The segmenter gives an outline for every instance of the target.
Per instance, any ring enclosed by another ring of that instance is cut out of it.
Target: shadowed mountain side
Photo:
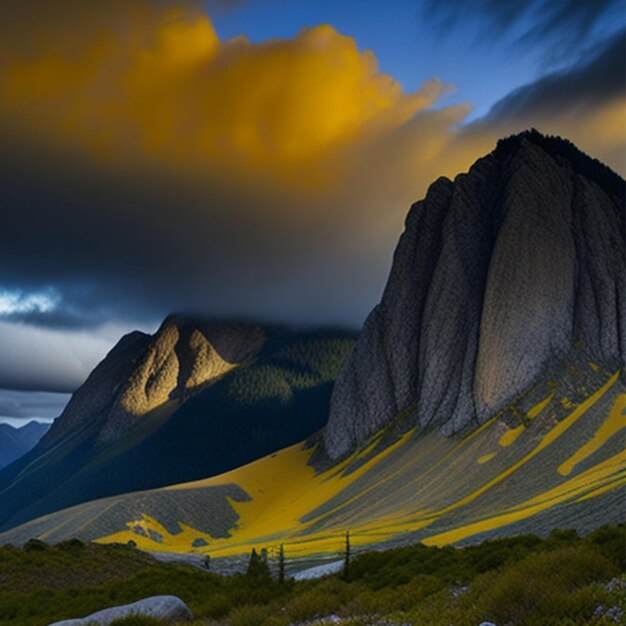
[[[327,418],[332,382],[354,344],[353,334],[336,330],[290,331],[276,327],[253,331],[253,343],[247,345],[239,336],[237,352],[244,362],[198,384],[176,384],[160,404],[141,413],[132,427],[121,426],[120,435],[111,439],[101,435],[116,422],[110,419],[117,409],[101,411],[98,415],[85,411],[82,422],[77,419],[77,401],[69,413],[75,428],[59,440],[45,441],[27,457],[0,473],[0,527],[7,528],[46,513],[93,499],[195,479],[221,473],[301,440],[322,428]],[[184,339],[184,345],[192,345],[198,327],[181,324],[180,318],[169,318],[157,334],[157,339],[140,353],[131,341],[133,371],[121,363],[129,352],[119,347],[130,342],[126,337],[111,353],[118,363],[107,369],[126,374],[122,395],[142,381],[140,388],[151,387],[144,375],[147,361],[159,362],[162,366],[153,378],[165,379],[174,353],[181,366],[173,369],[187,371],[186,381],[196,381],[211,368],[216,359],[205,359],[212,348],[196,351],[194,361],[186,361],[173,343],[169,342],[169,351],[163,348],[163,329]],[[108,356],[84,385],[88,385],[106,372]],[[227,326],[229,346],[234,344],[232,326]],[[76,395],[86,399],[87,391],[82,389]],[[171,320],[176,320],[176,334],[171,331]],[[257,339],[261,335],[264,343],[259,347]],[[136,397],[145,398],[145,394],[137,392]],[[196,366],[204,359],[203,368]],[[93,393],[99,398],[97,386]]]
[[[323,472],[316,472],[310,463],[312,448],[298,444],[217,477],[138,494],[135,506],[132,494],[85,504],[33,521],[0,535],[1,542],[21,543],[34,536],[53,542],[73,537],[110,542],[134,541],[141,549],[180,552],[208,552],[214,557],[248,554],[250,550],[284,543],[290,557],[340,552],[346,529],[350,529],[353,546],[392,545],[420,540],[428,544],[456,543],[531,530],[543,535],[558,526],[586,531],[608,522],[624,522],[623,489],[626,484],[626,455],[623,444],[626,397],[620,370],[606,371],[581,355],[576,363],[560,363],[546,382],[537,385],[467,437],[444,437],[437,429],[411,430],[399,437],[384,429],[371,438],[362,450]],[[210,493],[224,501],[206,507],[202,504]],[[242,497],[226,499],[225,489],[237,488]],[[121,522],[120,511],[125,511],[128,517]]]
[[[624,181],[605,166],[582,153],[569,142],[532,131],[500,141],[496,149],[452,182],[442,177],[431,186],[425,199],[412,207],[395,253],[391,272],[381,301],[367,318],[355,350],[339,376],[333,392],[330,417],[324,436],[325,450],[332,461],[343,458],[405,411],[404,428],[437,426],[446,436],[478,427],[537,381],[551,362],[581,345],[594,361],[606,367],[617,358],[624,362],[626,334],[624,280]]]
[[[228,528],[235,525],[239,517],[230,502],[242,502],[250,499],[241,489],[234,485],[226,485],[222,487],[174,492],[137,492],[94,501],[69,509],[77,514],[63,518],[58,526],[51,531],[48,526],[50,519],[58,520],[58,514],[53,514],[28,523],[24,526],[36,535],[45,533],[48,541],[55,542],[62,537],[78,536],[85,540],[93,540],[107,533],[111,522],[123,527],[128,519],[141,518],[142,515],[161,520],[165,529],[172,534],[179,531],[178,523],[170,517],[172,510],[176,510],[195,527],[202,527],[214,537],[228,537]],[[138,523],[133,529],[134,533],[145,537],[158,543],[163,540],[161,534]],[[204,533],[198,532],[197,538],[202,539]],[[196,544],[207,545],[203,539]]]

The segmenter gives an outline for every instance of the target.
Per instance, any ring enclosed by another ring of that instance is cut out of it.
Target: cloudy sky
[[[0,0],[0,418],[53,417],[99,359],[130,329],[153,330],[170,311],[276,320],[294,324],[338,324],[358,327],[380,295],[406,211],[439,175],[455,176],[492,149],[497,138],[530,127],[565,136],[624,176],[624,58],[623,3],[619,0],[421,0],[255,0],[245,1],[89,0]]]

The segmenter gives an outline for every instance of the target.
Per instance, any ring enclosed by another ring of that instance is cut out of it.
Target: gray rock
[[[436,426],[447,436],[482,424],[536,382],[551,360],[564,357],[578,345],[598,364],[625,358],[624,228],[624,181],[605,166],[581,153],[571,143],[532,131],[501,141],[494,152],[476,162],[469,172],[451,181],[441,178],[431,186],[425,199],[412,206],[394,256],[391,272],[381,301],[368,316],[356,347],[335,383],[324,441],[326,453],[333,461],[347,455],[375,433],[400,417],[403,428]]]
[[[72,433],[82,429],[95,426],[98,430],[97,441],[101,444],[112,443],[124,437],[147,413],[169,401],[183,402],[194,391],[210,383],[234,368],[252,362],[262,348],[266,338],[265,331],[259,326],[235,323],[207,322],[176,315],[168,317],[153,336],[136,331],[123,337],[74,394],[64,411],[41,441],[41,449],[49,449]]]
[[[84,618],[63,620],[48,626],[85,626],[89,625],[106,626],[115,620],[135,615],[150,616],[167,622],[184,621],[190,621],[194,619],[193,614],[186,604],[178,597],[170,595],[164,595],[147,598],[131,604],[109,608],[92,614]]]

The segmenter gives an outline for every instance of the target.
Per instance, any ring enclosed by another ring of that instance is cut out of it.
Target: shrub
[[[227,595],[220,593],[213,594],[197,607],[196,613],[205,617],[216,619],[220,619],[226,616],[230,612],[233,607],[233,602]]]
[[[501,623],[512,623],[518,626],[534,626],[546,620],[569,617],[591,619],[590,611],[594,610],[593,601],[586,601],[583,595],[576,600],[575,592],[596,581],[610,579],[618,569],[603,556],[583,546],[574,548],[570,547],[530,555],[518,563],[510,564],[499,572],[493,572],[476,581],[464,601],[476,608],[481,619]]]
[[[70,552],[83,550],[82,549],[86,546],[80,539],[76,538],[72,538],[72,539],[62,542],[56,545],[56,547],[62,550],[70,551]]]
[[[337,595],[330,594],[321,589],[313,588],[298,595],[287,604],[286,609],[287,615],[292,622],[305,621],[317,617],[323,617],[338,612],[342,604]]]
[[[273,614],[266,618],[265,618],[262,624],[264,626],[289,626],[289,621],[284,614]]]
[[[195,626],[207,626],[219,619],[222,626],[282,626],[320,616],[338,615],[346,619],[356,615],[368,620],[403,622],[432,626],[475,626],[483,621],[519,626],[606,626],[623,621],[623,596],[626,580],[623,576],[624,526],[603,527],[583,538],[569,531],[557,532],[545,540],[532,536],[497,539],[460,549],[414,546],[357,555],[352,562],[350,583],[337,576],[308,581],[278,583],[265,574],[221,576],[181,564],[159,563],[140,551],[123,546],[104,546],[71,542],[56,546],[32,542],[27,549],[0,546],[0,622],[9,626],[41,626],[70,617],[85,616],[112,605],[125,604],[155,595],[168,594],[180,596],[197,616]],[[140,617],[122,625],[138,624]]]
[[[44,542],[38,539],[30,539],[25,543],[24,548],[25,551],[43,551],[48,549],[48,545]]]
[[[620,525],[606,525],[599,528],[592,532],[585,538],[585,542],[597,549],[607,558],[615,563],[621,571],[626,570],[626,529],[623,524]]]
[[[271,608],[267,606],[253,605],[244,605],[231,611],[228,620],[231,626],[261,626],[272,614]]]

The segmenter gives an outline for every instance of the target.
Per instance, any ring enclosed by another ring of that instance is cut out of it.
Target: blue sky
[[[257,0],[250,2],[236,3],[235,7],[225,10],[209,10],[220,39],[227,39],[243,34],[256,43],[275,37],[291,39],[303,28],[327,22],[343,34],[354,37],[361,49],[371,49],[378,59],[380,69],[399,81],[407,92],[416,91],[423,82],[435,76],[455,86],[455,90],[441,103],[470,102],[474,108],[469,120],[484,115],[495,102],[517,87],[532,82],[547,72],[574,62],[623,26],[622,8],[618,2],[599,19],[589,37],[567,50],[567,54],[554,56],[560,33],[543,38],[532,37],[541,10],[531,11],[508,28],[493,26],[482,12],[478,11],[449,27],[442,27],[436,16],[430,15],[423,2],[412,0],[361,0],[352,2],[343,0]],[[525,41],[517,41],[527,33],[532,35]]]

